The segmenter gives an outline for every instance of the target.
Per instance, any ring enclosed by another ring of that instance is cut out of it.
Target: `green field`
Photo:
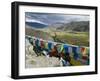
[[[45,40],[45,39],[50,40],[50,39],[55,41],[56,42],[65,43],[73,45],[84,46],[85,46],[89,47],[89,33],[87,32],[77,32],[73,31],[75,32],[71,31],[61,31],[63,30],[59,31],[54,29],[50,29],[49,28],[45,29],[40,29],[36,30],[30,29],[26,29],[26,35],[28,35],[42,38]]]
[[[89,33],[87,32],[76,32],[62,31],[54,31],[50,30],[46,30],[43,32],[48,32],[51,37],[57,42],[61,42],[59,41],[66,43],[74,45],[82,46],[86,46],[89,47]],[[55,34],[56,34],[56,35],[55,36]]]
[[[90,36],[86,35],[85,31],[84,33],[80,33],[76,34],[68,33],[62,35],[58,35],[58,38],[63,40],[69,44],[83,46],[89,46],[89,37]]]

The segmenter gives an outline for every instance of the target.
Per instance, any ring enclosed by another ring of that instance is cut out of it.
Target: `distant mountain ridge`
[[[26,25],[28,25],[34,28],[44,28],[48,26],[46,25],[41,23],[35,22],[26,22],[25,21]]]
[[[26,22],[26,26],[27,25],[33,28],[55,28],[57,30],[69,31],[73,31],[84,32],[88,32],[89,30],[89,21],[71,21],[73,22],[65,23],[56,23],[51,25],[47,25],[42,23],[36,22]]]
[[[88,32],[89,30],[89,21],[75,21],[65,24],[61,25],[63,26],[57,28],[58,30],[62,30],[67,31],[68,30],[75,31],[79,31],[84,32],[82,31]]]

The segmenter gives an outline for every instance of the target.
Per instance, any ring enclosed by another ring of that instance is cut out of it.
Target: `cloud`
[[[27,12],[25,13],[26,19],[26,21],[34,22],[35,21],[42,23],[49,24],[47,25],[58,23],[67,23],[73,21],[89,21],[89,16],[87,15],[76,15],[72,14],[74,15],[66,14],[59,14],[45,13],[35,13],[31,12]]]
[[[24,20],[27,22],[35,22],[43,24],[47,25],[46,24],[46,23],[40,21],[35,19],[27,18]]]

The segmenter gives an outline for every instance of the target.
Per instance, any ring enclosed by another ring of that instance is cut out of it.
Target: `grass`
[[[89,33],[85,32],[79,32],[73,33],[65,32],[61,31],[63,32],[55,32],[57,36],[56,35],[57,39],[64,41],[66,43],[74,45],[85,46],[89,47]],[[51,35],[52,37],[52,34]]]
[[[65,42],[66,43],[74,45],[85,46],[89,47],[89,32],[78,32],[64,31],[59,31],[55,30],[51,29],[53,30],[49,29],[44,29],[46,30],[41,30],[47,33],[52,37],[55,35],[56,32],[56,37],[57,39]],[[59,42],[59,41],[58,40],[58,42]]]
[[[50,38],[49,37],[57,40],[56,41],[56,42],[60,42],[63,41],[64,43],[73,44],[71,45],[85,46],[89,47],[89,33],[87,32],[75,32],[71,31],[73,32],[69,31],[62,31],[64,30],[58,31],[54,29],[49,29],[48,27],[48,29],[34,30],[30,29],[26,29],[26,34],[29,35],[34,36],[36,33],[37,35],[38,36],[46,38]],[[56,32],[56,36],[55,38],[55,34]]]

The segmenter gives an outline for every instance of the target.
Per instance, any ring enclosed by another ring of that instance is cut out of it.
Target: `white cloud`
[[[29,18],[26,17],[25,21],[28,22],[35,22],[43,24],[47,25],[46,24],[46,23],[40,21],[35,19]]]

